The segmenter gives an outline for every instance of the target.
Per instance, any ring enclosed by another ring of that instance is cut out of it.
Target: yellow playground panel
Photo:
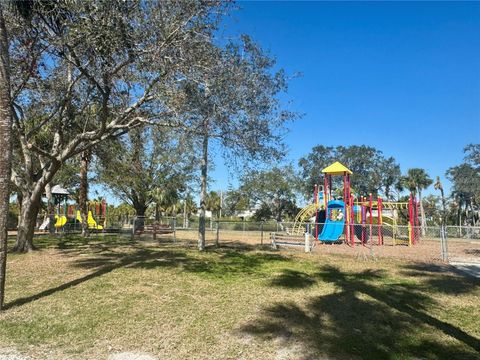
[[[55,223],[54,225],[57,229],[62,227],[66,224],[67,220],[67,217],[65,216],[61,216],[55,215]]]
[[[90,229],[102,230],[105,228],[101,225],[97,224],[96,220],[93,218],[92,211],[88,211],[87,222],[89,230]],[[79,210],[77,210],[76,214],[76,218],[79,223],[82,223],[82,219],[81,214]]]

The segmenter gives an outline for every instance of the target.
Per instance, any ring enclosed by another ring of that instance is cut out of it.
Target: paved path
[[[450,264],[459,270],[468,274],[475,277],[480,278],[480,263],[476,263],[458,262],[450,262]]]

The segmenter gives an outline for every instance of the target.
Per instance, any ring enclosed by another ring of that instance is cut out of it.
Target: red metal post
[[[344,218],[345,222],[344,229],[345,241],[348,245],[349,239],[349,215],[348,208],[347,189],[347,174],[345,171],[343,174],[343,191],[344,211]]]
[[[349,196],[350,200],[350,206],[351,212],[350,216],[351,220],[350,224],[350,232],[352,247],[356,246],[355,245],[355,230],[354,226],[355,222],[354,203],[354,199],[351,193],[350,194]]]
[[[382,198],[380,197],[378,197],[377,202],[377,215],[378,221],[377,219],[378,225],[378,239],[379,245],[383,245],[383,241],[382,224],[383,221],[382,216],[383,209]]]
[[[373,200],[371,192],[369,195],[369,209],[370,213],[369,230],[369,236],[373,244],[373,237],[372,239],[373,229]]]
[[[105,217],[106,217],[106,200],[104,199],[102,199],[102,216]]]
[[[316,183],[314,186],[314,204],[316,204],[315,219],[315,239],[318,239],[318,221],[317,223],[318,215],[318,206],[319,208],[318,189],[319,187]]]
[[[417,224],[417,231],[415,231],[415,244],[417,244],[420,239],[421,227],[420,222],[420,218],[418,215],[420,212],[420,204],[417,200],[417,198],[415,198],[415,220]]]
[[[324,203],[325,211],[327,211],[327,205],[328,201],[327,199],[329,191],[328,186],[327,174],[325,174],[324,177]]]
[[[412,194],[410,194],[408,206],[409,220],[408,220],[410,225],[409,238],[409,245],[413,244],[414,232],[413,213],[413,203]]]
[[[362,196],[361,199],[361,226],[362,224],[361,231],[361,239],[362,245],[365,245],[365,239],[366,231],[365,233],[366,217],[366,212],[365,201],[366,201],[364,196]]]

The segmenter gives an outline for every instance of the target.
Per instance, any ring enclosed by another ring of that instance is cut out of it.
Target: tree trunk
[[[0,156],[0,310],[2,309],[4,301],[4,294],[6,275],[7,241],[7,225],[10,191],[9,186],[11,170],[12,129],[12,117],[10,99],[9,55],[8,50],[8,40],[3,15],[2,4],[0,4],[0,147],[1,151]]]
[[[282,221],[282,216],[283,210],[280,206],[280,208],[277,208],[275,212],[275,216],[277,223],[281,223]]]
[[[88,170],[91,157],[91,150],[86,150],[81,154],[80,169],[80,174],[79,197],[79,208],[82,218],[82,236],[87,237],[89,232],[88,225],[88,208],[87,204],[88,198]]]
[[[474,226],[475,224],[475,211],[473,206],[473,202],[472,199],[470,199],[469,204],[470,211],[469,213],[471,214],[470,219],[471,223],[470,221],[471,226]]]
[[[423,205],[421,189],[418,189],[419,199],[420,206],[421,222],[421,231],[422,237],[424,237],[426,232],[425,230],[426,226],[426,222],[424,209]]]
[[[147,207],[144,202],[135,202],[134,201],[133,206],[136,212],[135,229],[142,230],[144,229],[145,223],[145,214]]]
[[[146,212],[147,206],[143,203],[134,203],[133,206],[136,212],[136,215],[140,217],[144,217]]]
[[[223,191],[220,191],[220,207],[218,213],[218,219],[221,219],[222,215],[223,201]]]
[[[184,201],[183,210],[183,228],[186,228],[187,226],[187,219],[186,215],[187,217],[186,204],[187,206],[186,202],[186,198]]]
[[[19,210],[17,218],[17,227],[20,222],[21,216],[21,209],[23,201],[23,195],[21,191],[17,191],[16,194],[17,200],[17,204],[19,208]]]
[[[50,234],[56,233],[55,232],[55,218],[54,214],[55,208],[54,201],[52,193],[50,184],[47,184],[45,188],[45,192],[47,200],[47,217],[49,218],[49,222],[48,229]]]
[[[462,224],[461,211],[462,213],[462,202],[460,201],[458,205],[457,218],[458,226],[461,226]]]
[[[201,180],[200,203],[199,224],[199,228],[198,230],[199,234],[198,243],[198,247],[199,251],[203,251],[205,248],[205,236],[206,214],[207,185],[208,167],[208,143],[209,139],[206,131],[203,138],[203,154],[201,162]]]
[[[33,242],[33,238],[38,214],[40,207],[41,190],[36,189],[33,194],[23,194],[23,198],[21,206],[18,230],[14,251],[19,252],[28,252],[34,250]]]

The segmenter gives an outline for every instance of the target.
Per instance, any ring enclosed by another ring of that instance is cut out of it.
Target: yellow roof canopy
[[[334,163],[327,167],[322,170],[322,173],[324,173],[332,175],[343,175],[344,173],[353,174],[351,170],[350,170],[345,166],[339,162],[338,161]]]

